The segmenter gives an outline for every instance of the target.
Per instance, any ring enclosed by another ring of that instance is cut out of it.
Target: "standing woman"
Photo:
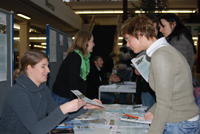
[[[49,132],[53,129],[66,118],[66,122],[67,121],[71,120],[79,115],[85,111],[85,109],[98,108],[89,104],[80,99],[76,99],[59,106],[55,102],[51,95],[50,91],[45,84],[48,74],[50,71],[48,67],[49,62],[46,54],[40,51],[35,50],[31,50],[25,52],[21,58],[21,72],[20,76],[16,79],[16,83],[9,91],[5,99],[2,116],[0,122],[0,134],[44,134]],[[101,103],[100,101],[96,100],[94,101]]]
[[[76,33],[75,38],[73,42],[71,47],[67,50],[68,55],[62,63],[60,67],[55,81],[52,88],[52,95],[58,105],[62,104],[68,101],[75,99],[77,97],[70,91],[73,90],[78,90],[84,94],[85,95],[86,95],[87,85],[87,75],[89,74],[90,68],[90,62],[89,58],[94,46],[95,45],[93,41],[94,40],[93,35],[89,32],[84,31],[80,31]]]
[[[171,45],[177,49],[186,59],[191,69],[193,69],[194,64],[195,60],[195,57],[196,49],[193,43],[192,36],[190,32],[188,30],[183,24],[179,18],[179,17],[174,14],[170,13],[171,14],[166,14],[162,16],[159,18],[160,24],[161,25],[160,30],[170,45]]]
[[[130,19],[125,22],[121,29],[122,33],[125,38],[127,42],[127,46],[130,47],[136,54],[146,49],[146,54],[151,57],[149,74],[149,84],[152,89],[156,95],[156,103],[144,114],[144,119],[152,119],[152,122],[148,132],[148,134],[182,134],[180,133],[189,134],[200,134],[200,124],[199,109],[194,100],[193,92],[192,77],[190,68],[188,64],[183,55],[168,43],[164,37],[157,39],[155,32],[155,29],[151,20],[145,16],[140,15]]]

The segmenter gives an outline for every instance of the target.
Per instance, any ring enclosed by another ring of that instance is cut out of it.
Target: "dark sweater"
[[[72,100],[76,98],[78,98],[70,91],[73,90],[78,90],[84,94],[84,95],[86,94],[87,86],[87,81],[84,81],[80,76],[81,58],[77,53],[73,52],[69,54],[62,63],[60,67],[55,81],[53,85],[52,90],[55,94],[61,96],[59,97],[64,97],[69,99]]]
[[[79,115],[85,111],[83,108],[77,112],[72,114],[66,114],[64,115],[58,106],[53,99],[47,86],[43,83],[39,86],[39,87],[26,76],[22,74],[17,79],[17,83],[11,88],[6,97],[0,122],[0,134],[44,134],[50,131],[58,125],[61,121],[65,119],[70,120]],[[45,115],[47,114],[48,116]]]
[[[99,71],[95,65],[94,65],[92,66],[91,67],[90,72],[87,78],[88,84],[87,92],[86,96],[91,99],[98,98],[98,90],[99,86],[108,84],[108,80],[106,76],[106,74],[105,76],[102,70]],[[101,77],[102,81],[100,81],[99,77]]]

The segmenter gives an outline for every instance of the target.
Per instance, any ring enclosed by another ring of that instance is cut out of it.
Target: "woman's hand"
[[[143,118],[144,120],[149,119],[151,119],[152,121],[153,117],[153,114],[150,112],[146,112]]]
[[[136,75],[140,75],[140,74],[137,69],[135,69],[135,73]]]
[[[99,109],[100,108],[101,110],[101,107],[91,104],[87,103],[86,104],[83,108],[86,109]],[[92,100],[102,105],[102,102],[101,101],[97,99],[94,99]]]
[[[60,105],[60,108],[63,113],[64,114],[77,111],[78,110],[83,106],[86,105],[86,102],[81,99],[75,99],[69,102],[63,103],[65,104]]]

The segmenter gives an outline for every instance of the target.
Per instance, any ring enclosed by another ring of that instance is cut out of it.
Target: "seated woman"
[[[56,127],[60,123],[65,119],[67,120],[71,120],[79,115],[89,109],[99,108],[99,107],[89,104],[80,99],[76,99],[58,106],[52,97],[49,89],[45,84],[48,74],[50,71],[48,67],[49,62],[48,57],[45,53],[35,50],[31,50],[25,52],[21,58],[21,75],[16,79],[16,83],[9,91],[6,97],[0,122],[0,134],[43,134],[47,133]],[[100,100],[93,100],[101,104]]]
[[[164,37],[157,40],[155,29],[151,20],[147,17],[143,15],[138,16],[133,18],[128,19],[121,28],[123,36],[124,36],[127,42],[127,46],[130,47],[136,54],[146,49],[146,54],[151,57],[149,74],[149,84],[152,89],[156,95],[156,102],[148,111],[145,115],[143,119],[152,119],[152,122],[148,132],[148,134],[178,134],[182,133],[187,134],[200,134],[200,124],[199,109],[194,100],[193,92],[192,77],[190,68],[186,60],[182,54],[176,49],[168,43]]]

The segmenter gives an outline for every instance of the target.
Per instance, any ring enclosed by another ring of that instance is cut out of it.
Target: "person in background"
[[[88,104],[81,99],[76,99],[58,106],[52,97],[49,89],[45,84],[48,74],[50,71],[48,67],[49,62],[48,57],[45,53],[37,50],[29,50],[24,53],[21,58],[21,72],[20,76],[16,80],[16,85],[12,86],[7,95],[4,103],[3,110],[0,122],[0,133],[3,134],[44,134],[49,132],[65,119],[67,121],[71,120],[79,115],[89,109],[100,108],[90,104]],[[99,100],[95,99],[95,101],[101,104]]]
[[[118,71],[118,68],[115,66],[114,61],[116,60],[117,54],[115,52],[111,52],[109,56],[108,60],[106,60],[106,61],[103,66],[104,66],[103,69],[103,70],[105,73],[110,75],[112,72],[112,70],[114,70]]]
[[[136,54],[146,49],[146,54],[151,58],[149,74],[149,82],[150,86],[156,95],[156,103],[146,112],[144,116],[144,120],[148,119],[152,119],[151,125],[148,131],[148,134],[177,134],[182,132],[186,133],[199,134],[200,132],[200,125],[199,108],[195,103],[193,94],[192,77],[190,68],[188,64],[183,55],[179,53],[176,49],[169,44],[164,37],[157,40],[157,37],[155,33],[155,29],[152,22],[149,18],[144,15],[138,15],[137,17],[131,18],[125,21],[125,22],[121,28],[122,35],[123,35],[127,42],[127,46],[130,47]]]
[[[120,48],[119,57],[119,66],[120,78],[122,78],[123,81],[129,81],[131,80],[132,68],[130,64],[131,64],[131,60],[130,49],[125,45],[127,44],[122,44],[124,45]],[[127,93],[120,93],[119,98],[119,103],[122,104],[127,104]]]
[[[162,32],[162,33],[170,45],[171,45],[177,49],[186,59],[192,71],[195,61],[195,57],[196,49],[193,43],[192,36],[191,34],[181,21],[177,15],[170,13],[171,14],[166,14],[162,15],[159,19],[161,27],[160,28],[160,32]]]
[[[20,69],[15,69],[14,72],[14,85],[16,82],[16,78],[18,78],[20,74]]]
[[[86,95],[87,87],[87,75],[89,74],[90,70],[90,62],[89,57],[90,59],[90,54],[93,50],[94,45],[95,45],[93,41],[94,40],[93,35],[89,32],[84,31],[80,31],[76,33],[75,38],[73,42],[71,47],[69,48],[67,52],[67,56],[62,63],[57,74],[56,80],[55,81],[52,87],[52,95],[58,105],[62,104],[68,101],[75,99],[77,97],[70,91],[73,90],[79,90],[82,94]]]
[[[87,92],[86,96],[91,99],[98,98],[98,92],[99,86],[104,85],[110,84],[108,83],[111,82],[118,82],[121,80],[115,74],[111,74],[109,77],[109,79],[107,79],[107,77],[104,73],[102,69],[104,63],[102,57],[98,56],[95,56],[93,62],[94,60],[94,65],[91,65],[91,69],[90,74],[89,74],[87,79],[88,81],[88,85]],[[104,92],[102,93],[101,94],[101,98],[100,98],[103,104],[111,104],[115,102],[116,98],[115,94],[114,93],[110,93]]]

